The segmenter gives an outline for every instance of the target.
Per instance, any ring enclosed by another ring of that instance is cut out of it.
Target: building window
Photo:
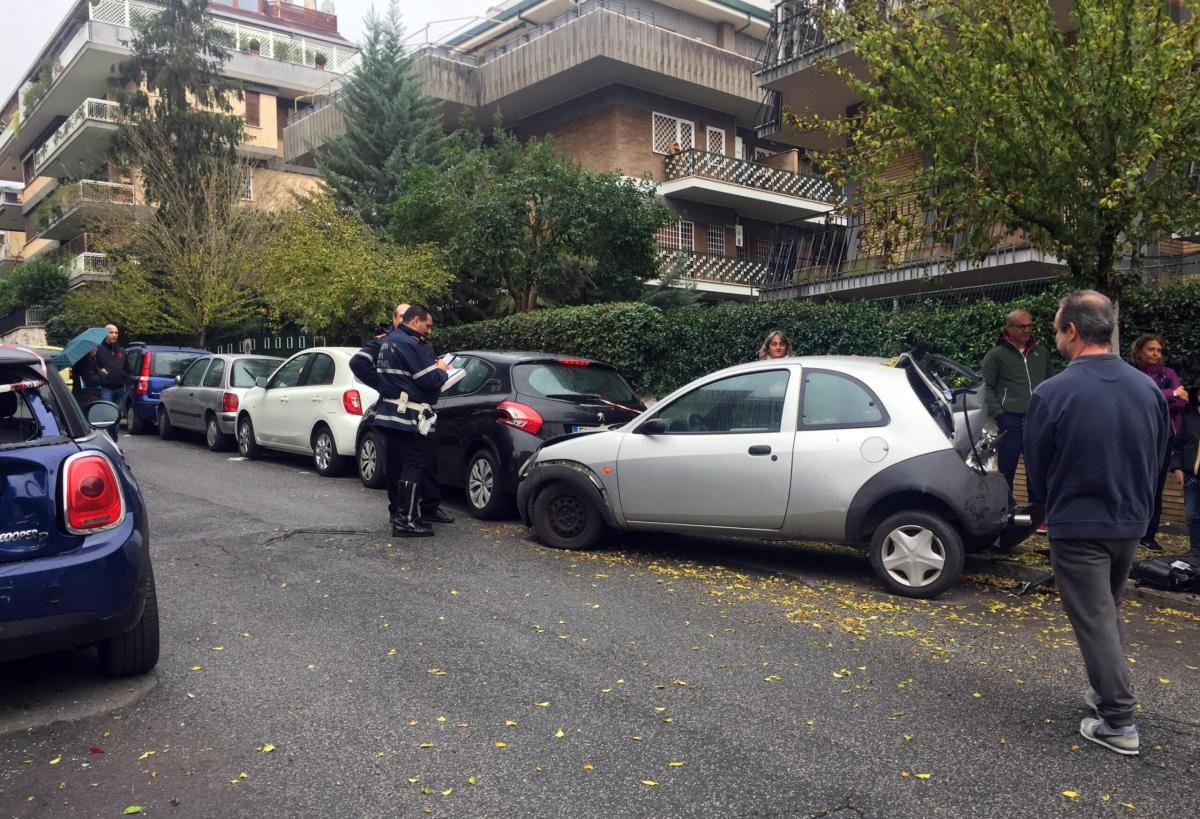
[[[684,250],[689,252],[694,250],[694,222],[681,221],[660,227],[656,234],[656,239],[658,246],[661,250]]]
[[[260,12],[260,0],[210,0],[211,5],[228,7],[246,11]]]
[[[708,127],[706,130],[706,150],[711,153],[724,155],[726,150],[725,143],[725,132],[723,129]]]
[[[245,201],[253,201],[254,197],[253,176],[253,167],[249,165],[244,165],[242,171],[242,189],[240,198]]]
[[[712,255],[725,256],[725,227],[722,225],[709,225],[707,233],[707,252]]]
[[[261,127],[261,96],[259,92],[249,91],[244,92],[245,108],[245,124],[250,127]]]
[[[694,123],[689,121],[657,113],[652,113],[652,150],[656,153],[667,154],[690,149],[694,147]]]
[[[769,240],[759,239],[753,239],[751,246],[751,257],[754,261],[764,263],[768,260],[770,253],[770,244]]]

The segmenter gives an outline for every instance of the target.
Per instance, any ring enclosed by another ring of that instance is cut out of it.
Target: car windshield
[[[529,395],[553,398],[576,399],[593,399],[598,398],[617,403],[638,405],[638,401],[631,387],[619,373],[606,365],[590,364],[585,365],[546,362],[542,363],[518,364],[513,368],[513,376],[517,391]]]
[[[277,359],[259,358],[261,359],[239,359],[234,362],[230,379],[230,387],[253,387],[258,377],[269,377],[278,367],[281,362]]]
[[[65,419],[61,418],[51,390],[45,379],[33,368],[17,365],[0,365],[0,449],[19,447],[33,442],[62,437],[66,434]]]
[[[150,355],[152,356],[150,374],[154,376],[165,377],[174,377],[182,374],[199,356],[194,353],[151,351]]]

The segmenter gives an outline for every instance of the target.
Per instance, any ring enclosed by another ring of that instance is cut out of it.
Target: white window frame
[[[656,240],[660,249],[667,250],[677,250],[694,251],[694,223],[689,221],[678,221],[660,227],[656,234]]]
[[[708,126],[706,129],[706,150],[710,153],[725,155],[726,149],[726,133],[724,129]],[[718,135],[719,143],[719,149],[714,150],[714,135]]]
[[[242,171],[242,189],[240,195],[241,201],[254,201],[253,166],[249,165],[244,165]]]
[[[709,255],[722,256],[726,256],[726,226],[722,225],[713,225],[709,224],[707,232],[707,237],[706,250]]]
[[[674,125],[674,141],[681,151],[688,150],[695,147],[695,122],[656,112],[652,112],[651,127],[651,148],[653,153],[664,155],[669,153],[670,142],[660,147],[656,142],[657,129],[656,124],[656,118],[673,121]],[[689,139],[683,140],[683,128],[686,124],[689,134]]]

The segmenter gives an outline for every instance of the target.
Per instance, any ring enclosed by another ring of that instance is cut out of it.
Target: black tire
[[[496,485],[498,470],[496,459],[490,450],[485,448],[473,453],[467,462],[465,485],[465,493],[470,513],[478,519],[489,520],[511,517],[514,510],[514,499],[512,495],[497,490]]]
[[[160,404],[156,411],[158,434],[161,440],[173,440],[176,436],[176,431],[170,420],[168,410]]]
[[[149,567],[144,587],[145,595],[142,614],[137,623],[128,631],[108,639],[98,644],[101,670],[104,675],[110,677],[122,677],[143,674],[151,670],[158,663],[160,640],[159,618],[153,569]]]
[[[535,530],[542,542],[551,547],[569,550],[580,550],[594,548],[606,528],[603,519],[591,499],[569,483],[559,481],[551,484],[541,490],[534,501],[532,518]]]
[[[357,468],[360,480],[365,487],[373,489],[379,489],[384,488],[386,481],[386,444],[378,432],[371,430],[362,436],[356,454]]]
[[[240,455],[248,459],[256,459],[262,457],[263,449],[255,440],[252,421],[248,415],[243,415],[238,419],[237,432],[237,444]]]
[[[234,438],[221,430],[216,416],[211,412],[206,415],[205,441],[208,448],[214,452],[221,452],[228,451],[234,443]]]
[[[321,423],[314,431],[311,437],[311,444],[313,452],[313,459],[315,471],[322,477],[336,477],[342,475],[346,470],[348,458],[337,453],[336,442],[330,429]]]
[[[129,434],[134,435],[139,435],[144,434],[148,431],[149,423],[143,420],[138,416],[133,403],[129,402],[126,408],[126,424]]]
[[[869,555],[873,571],[889,592],[902,596],[926,599],[936,597],[954,584],[963,569],[964,551],[962,539],[957,530],[938,514],[914,509],[891,515],[877,527],[871,541]],[[907,552],[910,548],[918,551]]]

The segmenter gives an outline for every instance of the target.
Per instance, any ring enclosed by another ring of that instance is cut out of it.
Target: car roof
[[[7,364],[31,364],[36,365],[40,363],[42,359],[37,353],[30,348],[20,345],[14,345],[0,344],[0,363]]]
[[[870,378],[888,370],[895,375],[903,372],[895,367],[896,359],[879,357],[838,355],[825,356],[796,356],[779,359],[764,359],[731,366],[718,372],[732,374],[740,372],[750,372],[777,367],[782,363],[798,364],[802,367],[816,369],[830,369],[856,376]]]
[[[504,363],[511,364],[538,361],[544,361],[551,362],[566,358],[610,366],[605,362],[583,356],[576,356],[558,353],[526,351],[460,350],[453,351],[453,355],[474,356],[486,359],[495,363]]]
[[[212,355],[209,351],[203,349],[184,346],[173,345],[151,344],[144,342],[131,342],[125,346],[125,349],[136,348],[142,349],[153,352],[184,352],[195,353],[205,355]]]

